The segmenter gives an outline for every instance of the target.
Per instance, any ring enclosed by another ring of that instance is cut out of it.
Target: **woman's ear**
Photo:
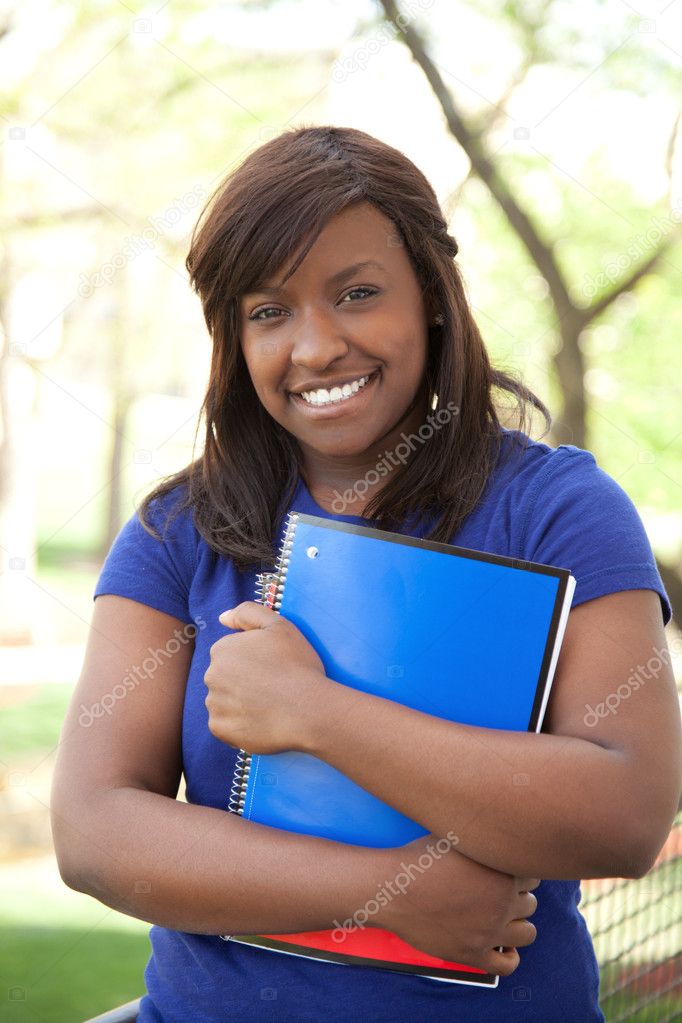
[[[431,327],[441,326],[444,322],[444,316],[438,305],[433,300],[429,303],[427,311],[428,326]]]

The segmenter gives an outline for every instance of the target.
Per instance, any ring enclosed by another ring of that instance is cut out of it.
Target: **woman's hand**
[[[209,691],[205,701],[209,714],[209,729],[214,736],[227,744],[256,753],[270,753],[307,748],[306,728],[324,701],[327,687],[335,684],[326,677],[322,662],[314,649],[297,627],[273,610],[254,601],[245,601],[220,615],[218,620],[228,628],[241,631],[221,637],[210,649],[210,664],[203,678]]]
[[[531,891],[541,883],[536,878],[516,878],[483,865],[461,854],[454,848],[447,849],[448,840],[429,834],[404,846],[383,850],[394,894],[374,918],[368,920],[369,925],[390,930],[412,946],[446,960],[476,967],[490,973],[508,976],[517,968],[520,959],[517,947],[531,945],[536,937],[536,928],[528,919],[535,911],[538,901]],[[352,930],[352,919],[345,925]],[[423,857],[431,861],[425,866]]]

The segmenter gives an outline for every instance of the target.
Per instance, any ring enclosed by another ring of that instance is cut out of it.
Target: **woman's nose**
[[[304,314],[293,324],[291,348],[291,363],[298,365],[323,368],[339,356],[347,353],[349,346],[333,316],[320,311],[309,311]]]

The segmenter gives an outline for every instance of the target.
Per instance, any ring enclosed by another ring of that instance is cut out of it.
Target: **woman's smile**
[[[337,419],[342,416],[361,414],[375,398],[377,389],[380,385],[381,370],[377,369],[369,376],[360,377],[357,381],[358,385],[357,389],[344,394],[344,390],[349,391],[350,385],[343,388],[332,388],[330,394],[331,400],[316,401],[315,397],[319,392],[306,392],[308,399],[297,393],[290,393],[291,401],[302,414],[315,420]],[[364,385],[359,383],[365,381]],[[337,396],[336,390],[340,392]]]

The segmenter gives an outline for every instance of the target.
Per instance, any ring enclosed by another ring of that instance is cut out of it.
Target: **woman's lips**
[[[323,405],[314,405],[307,402],[300,395],[291,393],[290,397],[292,401],[300,411],[313,419],[332,419],[362,411],[370,399],[373,400],[373,395],[367,393],[374,391],[380,381],[381,369],[377,369],[370,377],[366,384],[355,393],[344,400]]]

